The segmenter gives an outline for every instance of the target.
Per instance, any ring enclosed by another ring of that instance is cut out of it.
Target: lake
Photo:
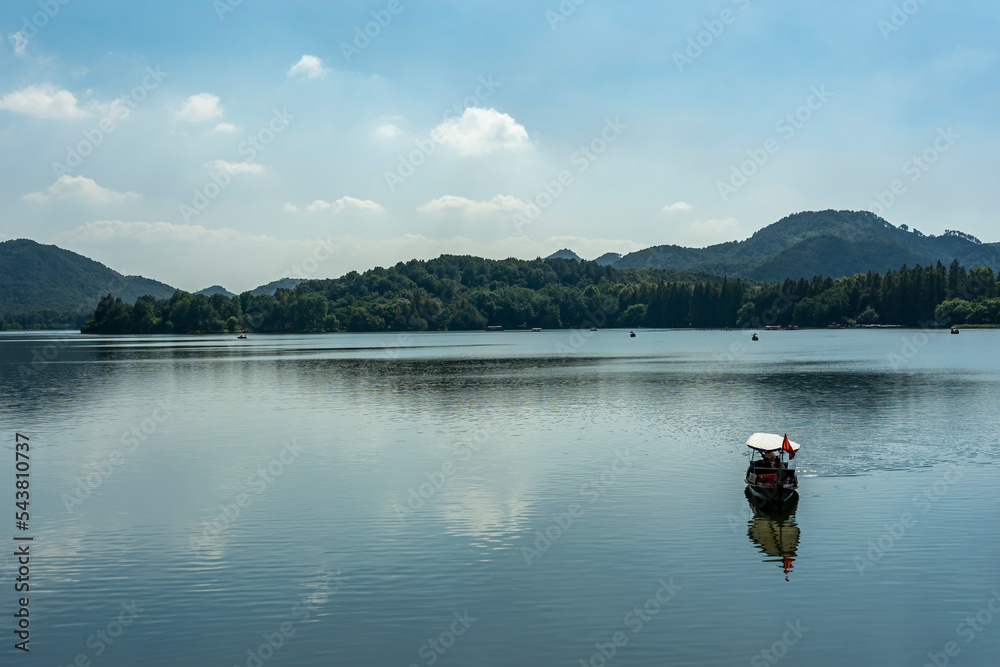
[[[15,499],[15,433],[30,437],[30,522],[22,531],[8,513],[3,573],[1,664],[43,665],[327,666],[498,665],[995,665],[1000,649],[1000,331],[833,330],[761,332],[757,343],[742,331],[603,330],[481,333],[205,336],[89,337],[74,333],[0,333],[0,423],[4,446],[0,494],[9,511]],[[744,495],[745,439],[755,431],[786,433],[799,444],[800,499],[783,513],[756,512]],[[29,595],[30,655],[14,649],[20,595]],[[30,593],[14,593],[18,548],[30,543]]]

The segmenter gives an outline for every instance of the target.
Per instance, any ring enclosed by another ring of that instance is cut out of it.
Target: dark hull
[[[747,483],[747,491],[755,497],[766,502],[776,504],[782,504],[789,501],[797,496],[797,485],[794,487],[788,487],[774,483],[757,483],[755,484]]]

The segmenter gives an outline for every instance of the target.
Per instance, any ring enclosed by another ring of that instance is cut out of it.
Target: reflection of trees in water
[[[753,514],[748,523],[748,536],[760,552],[768,556],[763,562],[779,563],[788,581],[788,575],[792,570],[799,542],[800,532],[795,519],[795,512],[798,502],[797,495],[784,502],[780,508],[766,503],[746,490],[745,492]]]

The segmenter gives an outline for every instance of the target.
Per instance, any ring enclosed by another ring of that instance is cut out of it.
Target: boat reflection
[[[800,532],[794,517],[798,501],[798,496],[790,498],[780,507],[776,507],[772,504],[765,503],[745,489],[745,494],[751,509],[751,517],[748,523],[748,536],[760,551],[768,556],[762,561],[779,563],[788,582],[788,575],[792,571],[800,536]]]

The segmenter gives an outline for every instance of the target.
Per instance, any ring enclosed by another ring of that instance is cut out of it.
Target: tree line
[[[680,273],[672,270],[620,269],[572,260],[492,260],[463,256],[443,256],[433,260],[417,260],[333,279],[305,281],[292,289],[279,289],[274,295],[204,296],[178,291],[168,299],[139,298],[133,306],[110,294],[103,297],[92,318],[81,328],[85,333],[116,334],[128,333],[246,332],[277,333],[352,331],[356,332],[473,330],[491,326],[509,328],[643,327],[756,328],[772,325],[813,327],[880,323],[913,326],[969,324],[1000,325],[1000,295],[992,268],[977,268],[967,272],[956,260],[951,266],[917,267],[836,279],[820,277],[766,284],[739,278]]]

